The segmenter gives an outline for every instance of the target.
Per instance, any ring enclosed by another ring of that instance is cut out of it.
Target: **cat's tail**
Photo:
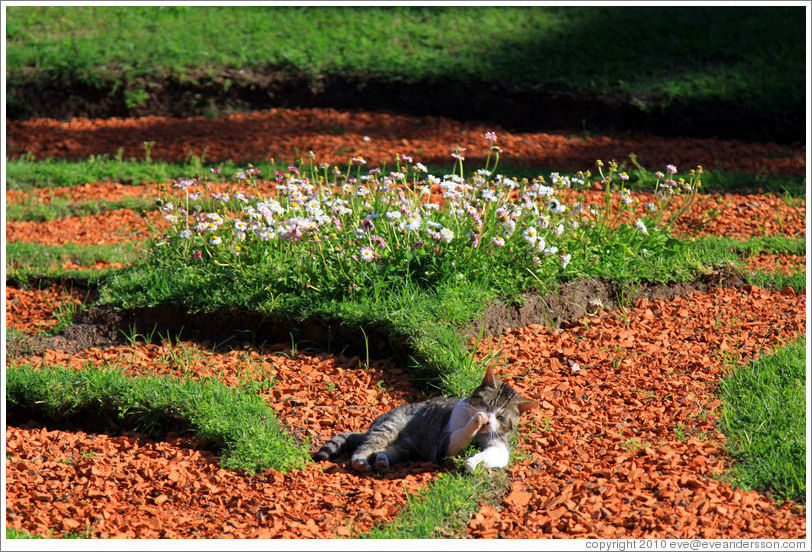
[[[344,456],[348,456],[358,447],[364,434],[362,433],[342,433],[335,436],[324,444],[317,452],[312,455],[313,460],[318,461],[331,460],[337,457]]]

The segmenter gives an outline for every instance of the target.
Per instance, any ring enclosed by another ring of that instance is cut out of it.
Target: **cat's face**
[[[489,367],[482,383],[473,393],[469,399],[469,415],[473,417],[482,411],[488,418],[488,424],[483,426],[479,433],[485,433],[489,432],[505,434],[513,430],[518,424],[522,413],[536,406],[536,403],[521,396],[508,385],[495,377]]]

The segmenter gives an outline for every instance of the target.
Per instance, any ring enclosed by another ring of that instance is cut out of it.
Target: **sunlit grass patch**
[[[806,494],[806,430],[807,426],[805,393],[806,370],[806,338],[802,337],[792,344],[744,365],[731,365],[731,373],[721,380],[720,387],[723,400],[722,420],[729,452],[740,461],[733,468],[734,479],[745,487],[771,491],[778,499],[804,502]]]

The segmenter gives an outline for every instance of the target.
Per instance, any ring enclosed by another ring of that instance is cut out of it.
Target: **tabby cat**
[[[403,405],[385,413],[375,419],[366,433],[342,433],[327,441],[313,456],[313,460],[320,461],[350,455],[351,463],[356,471],[367,472],[374,469],[384,473],[392,464],[413,460],[441,463],[445,458],[455,456],[473,443],[481,450],[466,460],[466,469],[472,470],[481,463],[488,468],[503,468],[509,463],[509,433],[517,424],[522,413],[535,407],[537,403],[522,397],[508,385],[497,378],[489,367],[481,384],[468,398],[455,398],[437,397],[418,403]]]

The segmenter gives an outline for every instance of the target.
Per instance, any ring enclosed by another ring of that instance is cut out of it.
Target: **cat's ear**
[[[518,409],[521,414],[536,408],[538,407],[538,403],[535,401],[525,399],[518,404]]]
[[[488,367],[485,374],[481,385],[485,387],[489,387],[493,388],[497,387],[498,383],[498,379],[494,374],[491,367]]]

